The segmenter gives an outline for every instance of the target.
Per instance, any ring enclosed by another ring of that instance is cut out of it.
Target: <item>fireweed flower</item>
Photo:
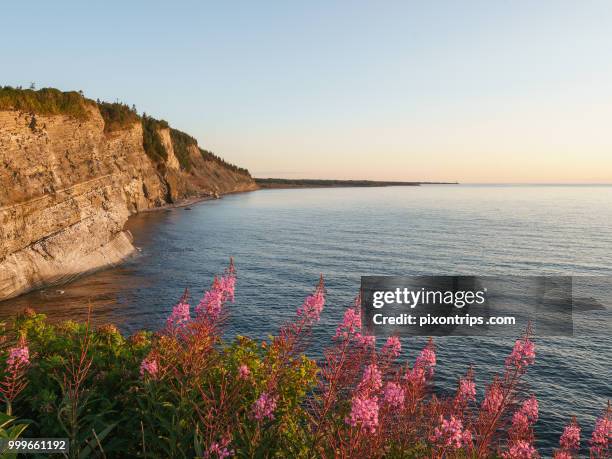
[[[415,366],[421,366],[425,368],[433,368],[436,364],[436,355],[432,348],[426,347],[421,352],[416,361]]]
[[[361,316],[357,308],[348,308],[344,314],[342,323],[337,327],[335,338],[341,337],[346,338],[360,330],[362,325]]]
[[[29,349],[27,345],[24,340],[19,346],[11,348],[7,359],[7,371],[12,372],[29,365],[30,364],[29,355]]]
[[[210,290],[206,291],[195,309],[197,315],[200,316],[204,314],[214,320],[218,319],[221,313],[223,306],[226,301],[234,301],[235,297],[235,288],[236,280],[235,269],[232,260],[229,267],[221,278],[215,277]]]
[[[140,369],[140,374],[141,378],[148,376],[154,379],[157,377],[159,371],[158,364],[157,360],[152,357],[147,357],[141,362]]]
[[[524,401],[521,407],[520,412],[526,416],[530,423],[534,423],[537,421],[539,413],[538,408],[539,408],[538,403],[536,397],[532,395],[530,398]]]
[[[313,294],[308,296],[305,300],[302,306],[298,308],[297,313],[299,317],[303,317],[310,321],[316,322],[319,321],[321,312],[322,312],[324,306],[325,300],[323,293],[319,291]]]
[[[403,405],[405,397],[405,393],[403,388],[399,384],[392,382],[388,382],[384,389],[384,403],[395,408],[401,408]]]
[[[273,396],[267,393],[268,392],[263,392],[260,396],[254,403],[252,407],[252,414],[253,418],[259,421],[266,419],[274,420],[274,410],[276,409],[277,401],[277,396]]]
[[[512,430],[515,432],[525,432],[538,420],[538,402],[534,395],[523,402],[520,409],[515,412],[512,419]]]
[[[537,452],[533,446],[529,442],[525,441],[518,441],[510,447],[508,451],[502,454],[503,459],[530,459],[537,458],[538,456]]]
[[[444,417],[440,415],[440,426],[435,428],[433,436],[431,438],[432,441],[441,446],[455,449],[459,449],[472,443],[472,434],[468,429],[464,430],[461,420],[457,419],[453,416],[448,419],[444,419]]]
[[[595,429],[592,434],[590,442],[591,446],[590,448],[591,456],[598,458],[610,457],[608,454],[610,449],[610,445],[612,436],[612,420],[609,410],[600,418],[596,422]]]
[[[7,414],[11,409],[10,404],[26,386],[28,382],[25,378],[26,370],[30,364],[30,358],[29,349],[27,345],[26,340],[22,337],[19,341],[18,345],[9,349],[6,364],[6,368],[0,384],[0,395],[8,402],[7,407]]]
[[[574,421],[565,427],[563,433],[560,438],[559,444],[562,449],[568,451],[578,450],[580,445],[580,438],[581,430],[577,423]]]
[[[352,400],[350,415],[345,419],[345,423],[353,427],[359,427],[371,433],[375,432],[379,422],[378,417],[379,410],[378,399],[377,397],[370,397],[359,395],[355,395]]]
[[[196,314],[200,315],[204,313],[214,319],[218,318],[221,312],[223,304],[223,294],[221,290],[214,287],[210,290],[205,292],[200,302],[196,307]]]
[[[501,390],[498,385],[494,383],[490,386],[486,392],[485,397],[482,404],[482,409],[486,412],[490,414],[495,413],[499,410],[502,404],[503,400],[503,395]]]
[[[205,454],[205,458],[214,458],[223,459],[234,455],[234,450],[227,449],[231,440],[229,438],[225,438],[218,442],[214,442],[207,450]]]
[[[512,352],[506,360],[506,367],[515,367],[519,370],[524,370],[528,366],[535,362],[535,346],[533,342],[526,337],[516,341]]]
[[[247,379],[250,374],[250,371],[247,365],[243,364],[239,366],[238,370],[238,374],[240,379]]]
[[[388,355],[392,358],[396,358],[400,355],[401,351],[401,343],[400,339],[396,336],[392,336],[387,339],[387,341],[383,347],[382,350],[383,355]]]
[[[408,368],[404,377],[409,383],[413,385],[417,385],[424,384],[426,380],[426,374],[424,369],[416,366],[412,368],[412,369]]]
[[[511,430],[518,433],[527,431],[530,427],[530,423],[528,418],[522,411],[518,411],[514,413],[512,420]]]
[[[375,346],[376,338],[375,336],[369,335],[361,335],[360,333],[356,333],[354,336],[357,343],[359,345],[363,347],[371,347]]]
[[[190,319],[190,307],[189,303],[185,300],[181,300],[173,309],[169,317],[167,318],[166,325],[168,329],[172,329],[180,327],[186,324]]]
[[[476,400],[476,388],[475,384],[473,380],[469,378],[460,378],[458,393],[458,399],[465,402],[472,401]]]
[[[221,278],[219,287],[224,296],[230,301],[234,302],[235,298],[235,286],[236,278],[232,273],[231,275],[226,275]]]
[[[416,359],[413,369],[408,368],[405,377],[406,380],[413,384],[423,384],[428,377],[432,377],[434,373],[434,368],[436,364],[436,356],[431,343],[422,350]]]
[[[382,388],[382,377],[381,373],[376,364],[370,364],[365,368],[363,376],[361,381],[358,386],[358,391],[362,393],[367,394],[378,391]]]

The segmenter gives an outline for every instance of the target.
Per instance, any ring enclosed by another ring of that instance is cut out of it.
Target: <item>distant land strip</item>
[[[294,179],[272,178],[254,178],[256,183],[261,189],[282,188],[312,188],[335,187],[376,187],[399,186],[416,186],[434,184],[455,185],[459,182],[412,182],[390,181],[354,180],[335,180],[313,179]]]

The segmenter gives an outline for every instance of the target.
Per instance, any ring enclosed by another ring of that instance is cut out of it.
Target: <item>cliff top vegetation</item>
[[[17,110],[27,112],[32,112],[43,115],[55,115],[64,114],[82,120],[88,117],[87,105],[95,102],[85,98],[80,92],[73,91],[63,92],[54,88],[43,88],[39,90],[31,89],[14,88],[9,86],[0,87],[0,110]]]

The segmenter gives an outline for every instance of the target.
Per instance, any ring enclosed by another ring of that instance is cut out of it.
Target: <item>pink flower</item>
[[[412,368],[412,369],[408,368],[404,377],[410,384],[415,385],[420,385],[425,383],[426,379],[426,374],[424,369],[416,366]]]
[[[253,418],[259,421],[266,419],[274,420],[274,412],[276,408],[277,402],[277,396],[273,396],[267,393],[268,392],[263,392],[260,396],[254,403],[252,407],[252,412]]]
[[[435,352],[433,348],[433,344],[430,342],[421,352],[417,358],[415,362],[415,367],[422,368],[426,371],[426,377],[432,377],[434,372],[434,368],[436,365],[436,356]]]
[[[565,451],[555,451],[553,455],[553,459],[573,459],[572,455],[569,453]]]
[[[18,345],[9,349],[6,361],[6,368],[0,382],[0,397],[6,400],[9,404],[8,409],[10,409],[10,404],[26,386],[28,382],[25,376],[27,368],[30,364],[30,353],[25,338],[21,337],[19,341]]]
[[[459,388],[457,398],[464,402],[473,401],[476,399],[476,387],[474,381],[469,378],[460,378],[459,384]]]
[[[384,392],[384,402],[389,405],[396,408],[402,408],[404,402],[405,396],[405,392],[403,388],[399,384],[392,382],[388,382],[385,387]]]
[[[506,459],[532,459],[538,457],[537,452],[533,446],[529,442],[520,440],[511,446],[508,451],[502,454],[502,457]]]
[[[416,360],[412,370],[408,369],[405,377],[411,384],[423,384],[428,377],[432,377],[434,372],[434,368],[436,364],[436,357],[435,352],[433,349],[433,344],[430,342],[420,353]]]
[[[375,347],[376,337],[372,335],[361,335],[360,333],[356,333],[354,336],[357,343],[359,345],[363,347]]]
[[[530,425],[529,419],[523,412],[519,410],[519,411],[515,412],[512,419],[512,425],[511,427],[512,431],[517,433],[521,432],[525,432],[529,429]]]
[[[362,325],[360,312],[358,311],[357,307],[353,308],[349,308],[345,311],[342,322],[337,328],[335,338],[342,337],[346,338],[350,335],[354,334],[360,330]]]
[[[535,344],[526,337],[516,341],[512,352],[506,360],[506,366],[511,367],[513,366],[520,370],[524,370],[528,366],[535,362]]]
[[[229,444],[231,439],[226,438],[218,442],[214,442],[208,449],[205,454],[205,457],[208,458],[216,457],[219,459],[224,459],[234,455],[234,451],[228,449]]]
[[[210,290],[205,292],[201,300],[196,308],[196,313],[199,315],[205,314],[209,316],[213,319],[218,318],[221,312],[223,304],[223,294],[222,290],[214,287]]]
[[[390,336],[385,344],[382,349],[382,353],[391,357],[395,359],[400,355],[401,351],[401,343],[400,339],[396,336]]]
[[[310,321],[315,322],[319,321],[321,313],[324,307],[325,299],[322,289],[318,289],[314,294],[308,296],[305,300],[303,304],[297,311],[298,316],[303,317]]]
[[[527,418],[531,424],[535,423],[537,421],[539,412],[538,411],[538,402],[535,396],[532,395],[530,398],[523,402],[520,410]]]
[[[238,374],[240,379],[247,379],[251,372],[250,371],[247,365],[243,364],[239,366],[238,370]]]
[[[440,426],[435,428],[434,433],[431,439],[435,443],[444,447],[450,447],[454,449],[458,449],[464,446],[471,444],[472,438],[472,433],[468,430],[463,430],[463,426],[461,420],[457,419],[452,415],[448,420],[440,416]]]
[[[236,280],[233,260],[231,260],[230,265],[225,274],[222,278],[215,277],[210,290],[206,291],[195,309],[198,316],[205,314],[209,317],[214,320],[218,319],[221,313],[224,303],[229,300],[233,302],[235,297],[235,286]]]
[[[141,362],[140,369],[140,375],[143,379],[147,375],[154,379],[157,377],[159,368],[158,367],[158,363],[156,359],[152,357],[147,357]]]
[[[369,394],[372,392],[376,392],[382,388],[382,377],[380,372],[376,364],[370,364],[365,368],[363,376],[361,381],[358,386],[357,390],[364,394]]]
[[[379,406],[377,397],[371,397],[355,395],[352,400],[350,416],[345,419],[346,424],[354,427],[358,426],[366,431],[373,433],[375,432],[378,425],[378,420]]]
[[[189,303],[185,300],[181,300],[173,309],[169,317],[167,318],[166,325],[168,329],[173,329],[185,325],[190,319],[190,307]]]
[[[612,436],[612,419],[609,414],[609,407],[608,412],[596,421],[596,425],[591,438],[590,443],[591,445],[590,450],[592,457],[602,458],[611,456],[606,455],[610,449],[610,444]]]
[[[568,451],[578,450],[580,445],[580,438],[581,430],[575,421],[565,427],[562,435],[561,435],[559,443],[561,448]]]
[[[486,392],[485,397],[482,404],[482,409],[490,414],[495,413],[500,409],[503,401],[503,395],[501,390],[497,384],[492,384]]]
[[[432,367],[436,365],[436,356],[434,350],[426,346],[421,352],[416,361],[416,365],[421,365],[425,367]]]
[[[225,298],[230,300],[230,301],[234,302],[235,298],[235,288],[236,278],[232,273],[231,275],[227,275],[222,277],[219,284],[219,289]]]
[[[14,347],[9,350],[9,354],[7,359],[7,363],[8,371],[14,371],[18,369],[22,368],[30,364],[29,355],[29,349],[26,343],[22,342],[18,347]]]

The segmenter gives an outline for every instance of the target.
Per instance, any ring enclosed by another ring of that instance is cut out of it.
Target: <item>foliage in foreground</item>
[[[31,310],[23,312],[0,336],[4,347],[0,388],[8,413],[1,418],[0,437],[23,435],[30,437],[69,437],[71,457],[124,457],[175,458],[276,457],[507,458],[536,458],[533,428],[539,415],[536,397],[518,392],[519,382],[535,358],[535,347],[528,333],[517,341],[502,370],[486,388],[479,402],[471,368],[459,378],[455,395],[447,397],[438,396],[431,390],[437,356],[431,340],[411,365],[400,361],[401,341],[393,336],[378,350],[374,338],[362,334],[358,299],[348,310],[321,362],[315,362],[304,355],[312,329],[319,319],[325,300],[323,280],[297,311],[294,321],[283,326],[277,335],[261,344],[242,336],[227,344],[220,339],[227,318],[224,305],[234,297],[235,273],[232,263],[224,275],[216,279],[192,312],[186,295],[178,302],[160,333],[139,332],[125,339],[112,324],[93,329],[88,325],[71,322],[53,325]],[[610,457],[611,411],[608,406],[583,448],[594,458]],[[559,459],[579,457],[581,431],[575,418],[564,430],[554,456]],[[30,422],[16,421],[15,415]]]

